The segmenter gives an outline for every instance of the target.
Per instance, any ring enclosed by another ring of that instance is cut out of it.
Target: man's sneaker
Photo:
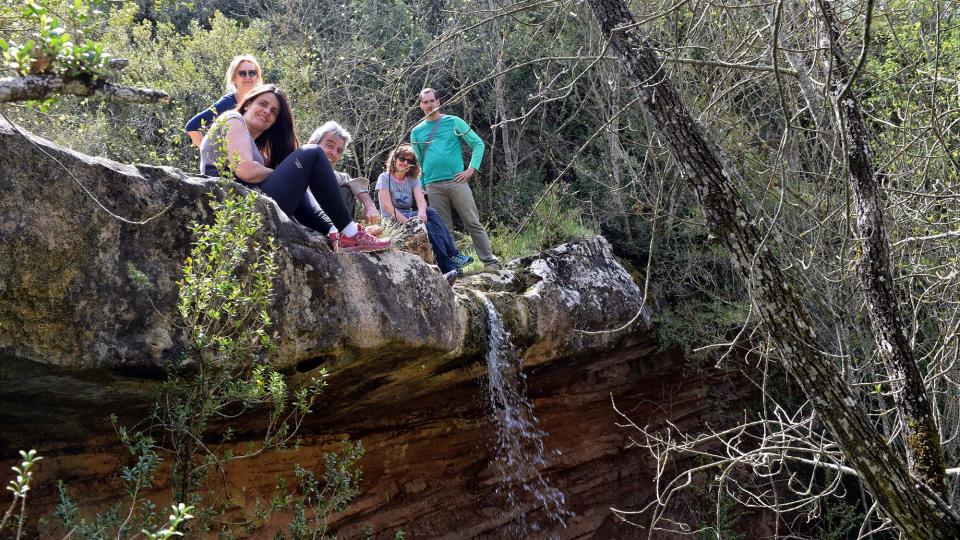
[[[456,279],[462,275],[462,271],[458,268],[445,273],[443,275],[447,282],[452,286]]]
[[[458,254],[450,258],[451,260],[458,268],[462,268],[472,263],[474,259],[470,256],[466,255]]]
[[[361,228],[358,233],[352,237],[347,237],[341,233],[336,234],[335,251],[344,252],[370,252],[379,251],[387,249],[391,246],[391,241],[389,238],[381,239],[370,234]]]

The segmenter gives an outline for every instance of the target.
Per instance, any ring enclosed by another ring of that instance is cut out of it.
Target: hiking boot
[[[472,263],[474,259],[470,256],[466,255],[458,254],[450,258],[458,268],[462,268]]]
[[[369,233],[364,229],[360,229],[358,233],[352,237],[348,237],[340,233],[331,233],[336,235],[335,246],[335,251],[342,252],[370,252],[379,251],[387,249],[391,246],[391,241],[389,238],[381,239],[374,236]]]
[[[494,259],[485,263],[485,269],[491,271],[498,271],[502,269],[501,261]]]

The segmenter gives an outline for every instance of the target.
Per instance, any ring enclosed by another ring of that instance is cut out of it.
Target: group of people
[[[499,268],[499,261],[493,254],[468,182],[480,165],[486,145],[462,118],[442,113],[435,89],[425,87],[418,96],[424,119],[411,130],[410,144],[402,144],[392,150],[376,183],[379,211],[370,197],[368,180],[334,171],[343,153],[353,138],[338,122],[328,121],[315,130],[305,145],[300,145],[287,95],[274,84],[263,84],[261,66],[252,55],[234,57],[226,72],[224,82],[227,94],[185,124],[187,134],[200,149],[200,172],[211,176],[232,175],[235,180],[272,198],[283,211],[305,226],[327,236],[336,251],[378,251],[391,247],[390,238],[380,238],[383,229],[377,225],[382,219],[402,223],[417,218],[425,222],[437,265],[451,283],[473,259],[458,252],[450,232],[454,210],[460,217],[482,262],[489,268]],[[355,200],[362,204],[366,228],[353,219]],[[471,148],[470,166],[464,167],[461,140]],[[206,136],[200,132],[207,126]]]

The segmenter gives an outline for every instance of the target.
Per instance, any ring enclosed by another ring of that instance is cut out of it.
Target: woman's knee
[[[298,167],[302,166],[305,168],[312,168],[317,161],[327,162],[326,156],[318,145],[312,144],[307,145],[303,145],[290,154],[287,159],[290,160],[296,160]]]

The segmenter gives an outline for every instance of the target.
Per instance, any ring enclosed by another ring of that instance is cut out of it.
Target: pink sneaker
[[[347,237],[341,233],[332,238],[334,245],[334,250],[341,252],[371,252],[384,250],[390,248],[392,241],[388,238],[378,238],[372,235],[363,229],[360,229],[358,233],[352,237]]]

